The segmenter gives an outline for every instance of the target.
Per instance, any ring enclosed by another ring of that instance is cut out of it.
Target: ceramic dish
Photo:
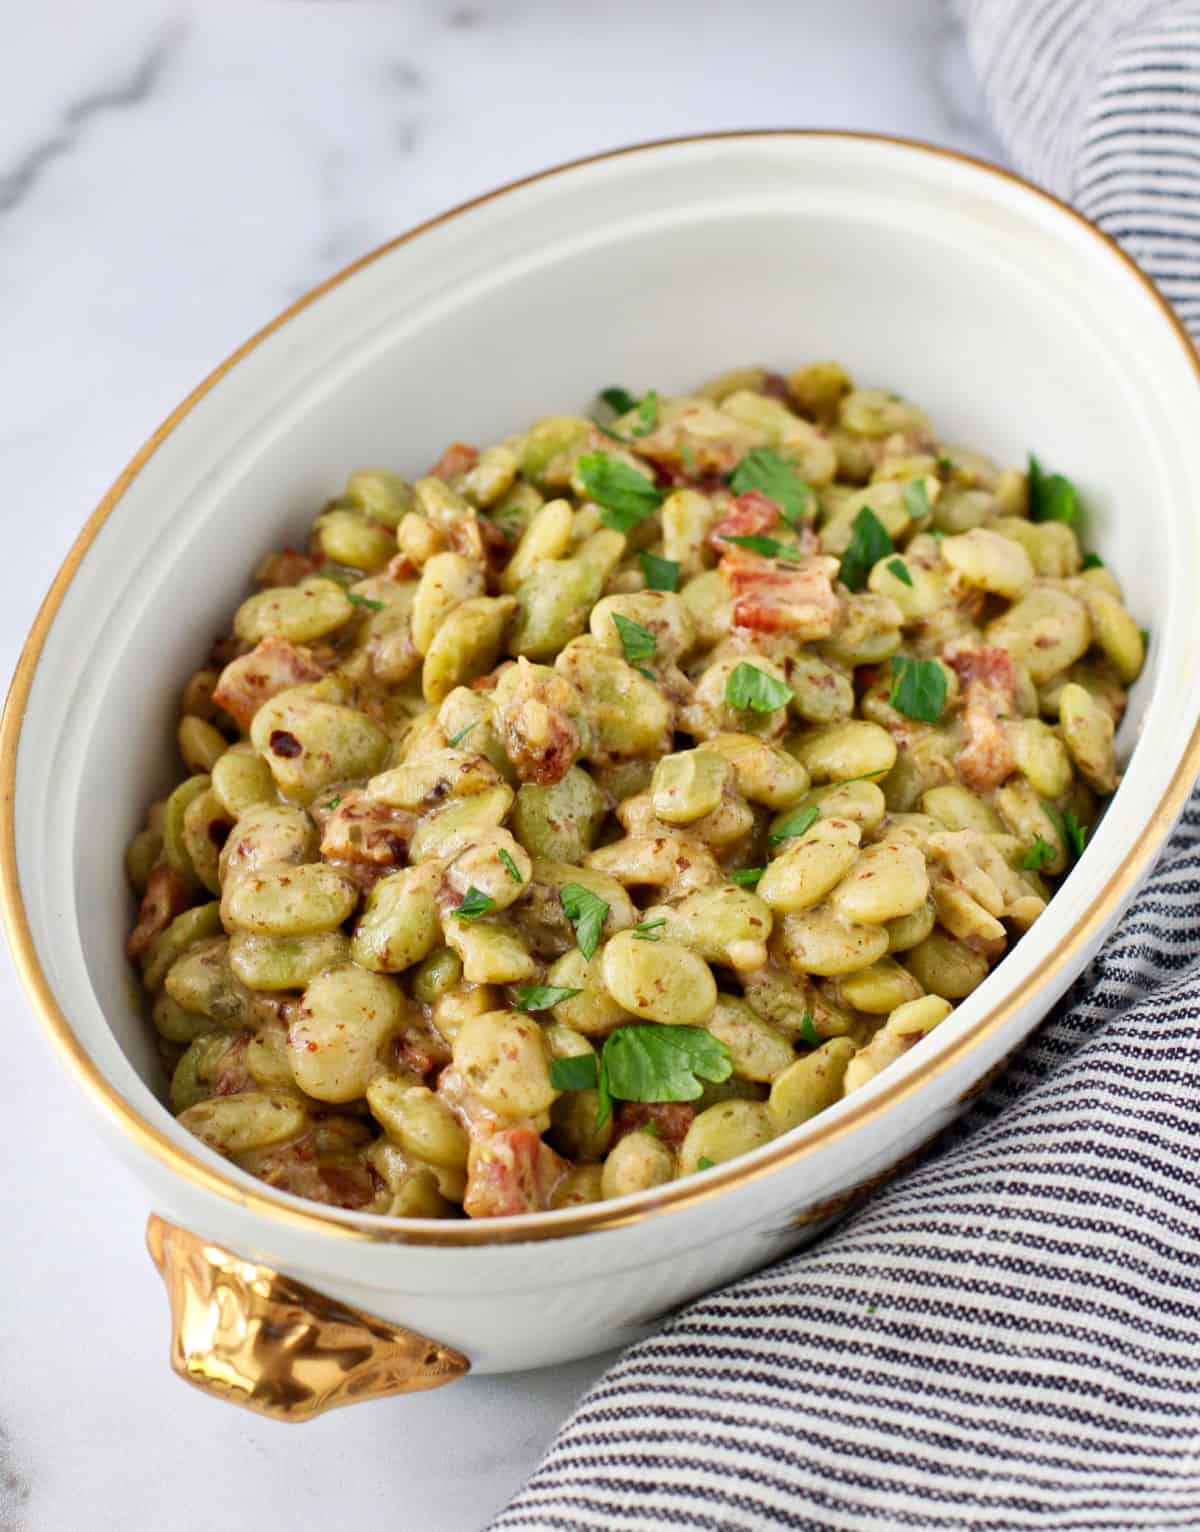
[[[377,251],[297,304],[211,375],[137,455],[83,530],[41,610],[12,685],[0,740],[4,909],[11,945],[35,1010],[108,1135],[145,1182],[154,1209],[149,1242],[172,1295],[176,1370],[218,1394],[282,1418],[300,1419],[337,1403],[439,1384],[463,1373],[539,1366],[635,1339],[677,1303],[791,1250],[940,1130],[1077,976],[1146,874],[1200,768],[1200,531],[1189,510],[1200,501],[1200,396],[1196,359],[1179,325],[1134,266],[1079,216],[1005,173],[926,146],[852,135],[775,132],[687,140],[624,151],[538,176],[468,205]],[[550,1213],[475,1221],[391,1220],[309,1204],[261,1184],[205,1149],[163,1106],[159,1065],[122,950],[130,903],[112,875],[146,802],[167,786],[178,683],[220,625],[241,572],[298,531],[350,463],[379,461],[419,473],[432,444],[463,434],[489,441],[550,410],[585,410],[599,382],[650,377],[669,392],[749,356],[770,365],[796,357],[832,357],[921,401],[945,433],[1011,462],[1033,446],[1074,478],[1089,510],[1086,538],[1120,574],[1129,607],[1152,631],[1150,655],[1118,737],[1126,778],[1075,871],[1015,952],[927,1039],[856,1095],[755,1153],[647,1193]]]

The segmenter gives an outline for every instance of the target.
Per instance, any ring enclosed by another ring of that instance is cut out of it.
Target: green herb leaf
[[[336,795],[323,806],[328,810],[332,810],[337,808],[341,801],[341,795]]]
[[[615,386],[601,390],[599,396],[617,415],[623,415],[634,409],[638,403],[637,398],[626,390]]]
[[[897,557],[890,560],[886,566],[887,570],[897,579],[907,586],[912,587],[913,583],[911,575],[902,559]]]
[[[498,853],[499,858],[511,879],[519,884],[523,881],[521,873],[512,857],[505,849],[501,848]]]
[[[913,520],[922,520],[932,515],[932,507],[929,501],[926,484],[922,477],[911,481],[905,488],[902,499],[903,507]]]
[[[937,468],[943,472],[953,472],[957,465],[954,460],[947,456],[940,456],[937,460]]]
[[[704,1171],[713,1168],[715,1163],[712,1159],[707,1156],[700,1156],[697,1161],[697,1171]]]
[[[453,913],[453,917],[462,920],[476,920],[495,908],[495,900],[472,885],[460,905]]]
[[[1151,636],[1150,631],[1146,628],[1139,628],[1139,633],[1143,644],[1143,648],[1148,650]]]
[[[666,918],[662,917],[657,919],[640,922],[633,930],[633,938],[651,941],[661,941],[661,928],[666,925]]]
[[[650,390],[637,405],[635,422],[631,431],[634,437],[642,437],[651,433],[657,425],[659,399],[656,391]]]
[[[770,842],[777,844],[787,839],[801,835],[819,818],[819,809],[814,806],[809,806],[796,812],[783,821],[770,835]]]
[[[641,1126],[640,1131],[653,1138],[658,1138],[661,1136],[656,1122],[652,1119],[647,1119]]]
[[[727,678],[726,701],[731,707],[765,713],[787,705],[794,695],[790,687],[749,663],[740,662]]]
[[[1096,552],[1089,552],[1084,557],[1082,561],[1082,570],[1086,570],[1105,567],[1103,559]]]
[[[556,1090],[583,1090],[595,1088],[598,1080],[597,1058],[592,1052],[550,1060],[550,1083]]]
[[[702,1095],[702,1080],[721,1082],[732,1074],[732,1060],[727,1046],[705,1029],[692,1026],[648,1023],[620,1026],[610,1033],[603,1046],[600,1088],[603,1097],[640,1102],[691,1101]]]
[[[567,987],[546,985],[521,986],[515,989],[517,1009],[528,1012],[534,1012],[549,1009],[581,993],[580,989]]]
[[[802,1041],[812,1047],[818,1047],[823,1043],[823,1039],[817,1029],[810,1013],[806,1011],[800,1026],[799,1035]]]
[[[839,573],[841,581],[849,590],[857,592],[863,588],[875,563],[895,551],[892,539],[876,515],[866,506],[858,512],[853,525],[851,541],[842,559]]]
[[[612,619],[620,640],[625,659],[631,663],[651,657],[655,653],[656,639],[654,634],[633,620],[614,611]]]
[[[634,468],[606,453],[597,452],[580,456],[575,469],[588,495],[600,508],[600,520],[608,527],[623,532],[627,531],[657,509],[663,498],[662,493],[652,482]]]
[[[588,961],[593,957],[598,946],[603,926],[611,908],[604,900],[587,888],[577,883],[568,883],[560,889],[560,900],[564,911],[575,930],[578,947]]]
[[[370,599],[352,591],[346,591],[346,597],[352,603],[374,611],[380,611],[384,609],[385,603],[381,601]]]
[[[458,746],[470,733],[476,726],[478,720],[476,720],[452,736],[447,741],[448,747],[453,748]]]
[[[1063,828],[1066,839],[1076,858],[1080,857],[1083,853],[1090,827],[1079,823],[1074,813],[1067,812],[1063,817]]]
[[[1069,524],[1076,523],[1078,512],[1078,498],[1074,485],[1062,474],[1045,474],[1036,456],[1030,452],[1028,460],[1028,475],[1030,510],[1030,519],[1035,522],[1046,521],[1059,521]]]
[[[719,533],[721,541],[743,547],[764,557],[796,560],[802,556],[798,547],[783,544],[774,539],[758,534],[738,535]]]
[[[810,513],[815,513],[817,502],[816,494],[810,485],[800,477],[794,466],[769,447],[760,447],[752,450],[742,458],[730,478],[730,487],[739,495],[757,490],[776,504],[785,520],[793,526],[801,525]]]
[[[945,706],[947,691],[946,675],[937,661],[916,659],[894,655],[891,662],[892,686],[889,700],[892,706],[909,718],[932,723],[937,722],[941,717]]]
[[[1039,872],[1055,857],[1055,849],[1042,835],[1038,834],[1032,847],[1022,858],[1020,866],[1024,869]]]
[[[653,672],[644,666],[636,665],[633,667],[640,674],[647,679],[657,684],[657,678]]]
[[[680,566],[678,562],[648,553],[643,551],[639,556],[639,561],[648,589],[653,590],[675,592],[678,588]]]
[[[731,871],[729,875],[731,881],[740,886],[752,888],[756,886],[765,871],[765,867],[753,867]]]
[[[680,458],[684,466],[692,476],[699,476],[699,468],[690,446],[685,442],[680,444],[679,450]]]

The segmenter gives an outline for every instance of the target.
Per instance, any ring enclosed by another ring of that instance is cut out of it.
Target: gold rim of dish
[[[176,408],[136,454],[89,517],[62,564],[36,616],[16,668],[0,723],[0,910],[19,977],[37,1015],[66,1063],[101,1111],[140,1147],[198,1188],[306,1232],[371,1242],[435,1246],[477,1246],[563,1238],[639,1223],[661,1212],[711,1199],[790,1166],[883,1115],[999,1030],[1050,976],[1087,945],[1148,866],[1172,826],[1200,769],[1200,722],[1196,726],[1161,801],[1104,886],[1057,947],[1001,999],[915,1073],[899,1078],[798,1143],[786,1135],[753,1161],[736,1160],[643,1194],[627,1208],[599,1202],[571,1209],[490,1220],[418,1221],[333,1212],[246,1184],[173,1141],[120,1094],[91,1059],[59,1005],[37,955],[21,893],[16,857],[14,796],[18,749],[24,714],[45,640],[71,581],[109,515],[146,462],[199,401],[250,352],[302,310],[376,260],[422,234],[510,192],[584,166],[665,148],[735,140],[817,138],[878,143],[948,159],[1011,183],[1067,215],[1120,260],[1149,295],[1177,337],[1200,383],[1200,358],[1176,314],[1135,262],[1113,241],[1068,204],[1002,167],[957,151],[893,135],[813,129],[765,129],[672,137],[591,155],[522,178],[463,203],[381,245],[309,291],[233,352]]]

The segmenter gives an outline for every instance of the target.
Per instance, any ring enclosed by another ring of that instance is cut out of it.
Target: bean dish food
[[[141,900],[127,953],[140,970],[180,1122],[211,1147],[275,1188],[339,1207],[403,1217],[485,1217],[557,1209],[652,1188],[747,1153],[858,1090],[945,1019],[1043,910],[1119,780],[1113,738],[1146,644],[1111,571],[1080,547],[1077,490],[1031,456],[1024,472],[939,440],[922,411],[891,392],[856,388],[840,366],[819,362],[784,375],[743,368],[677,399],[605,389],[593,418],[554,416],[484,450],[454,442],[422,479],[361,468],[315,518],[308,547],[266,555],[251,593],[184,690],[177,744],[188,775],[150,813],[128,852],[128,875]]]

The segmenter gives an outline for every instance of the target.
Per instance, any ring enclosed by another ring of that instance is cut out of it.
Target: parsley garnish
[[[644,677],[652,682],[657,683],[657,678],[652,671],[645,667],[640,665],[635,665],[633,668]]]
[[[679,563],[647,552],[642,552],[639,557],[639,561],[647,588],[651,590],[677,592],[680,567]]]
[[[1036,837],[1033,845],[1027,853],[1023,856],[1020,864],[1023,869],[1039,872],[1056,856],[1055,848],[1039,833]]]
[[[1139,628],[1139,632],[1143,645],[1143,649],[1148,649],[1150,642],[1150,631],[1146,628]]]
[[[913,583],[911,575],[902,559],[898,557],[890,560],[886,566],[887,570],[897,579],[907,586],[912,587]]]
[[[1078,506],[1077,493],[1071,481],[1061,474],[1045,474],[1035,455],[1030,452],[1028,460],[1028,478],[1030,505],[1030,519],[1035,522],[1046,521],[1060,521],[1072,525],[1077,521]]]
[[[899,712],[912,719],[933,723],[940,719],[945,706],[947,685],[945,673],[938,662],[893,656],[891,661],[892,685],[889,701]]]
[[[460,744],[476,726],[478,720],[476,720],[449,738],[447,742],[449,748],[453,748]]]
[[[633,620],[614,611],[612,619],[620,640],[625,659],[631,663],[651,657],[655,653],[656,639],[654,634]]]
[[[533,1012],[548,1009],[582,993],[581,989],[568,987],[546,985],[521,986],[515,989],[516,1001],[516,1008],[526,1012]]]
[[[732,1074],[732,1060],[727,1046],[702,1027],[649,1023],[620,1026],[608,1035],[603,1048],[599,1076],[600,1106],[596,1127],[602,1126],[610,1114],[612,1098],[640,1102],[692,1101],[702,1094],[702,1080],[721,1082]]]
[[[740,461],[730,478],[730,487],[739,495],[756,490],[775,503],[786,521],[793,526],[801,524],[807,515],[816,510],[816,496],[814,490],[799,475],[794,467],[771,448],[761,447],[752,450]]]
[[[346,596],[351,603],[367,608],[373,611],[381,611],[386,606],[384,602],[365,597],[355,592],[347,591]]]
[[[654,1138],[659,1138],[660,1134],[657,1124],[653,1119],[647,1119],[641,1126],[640,1131]]]
[[[765,867],[753,867],[731,871],[729,875],[731,881],[740,886],[752,888],[756,886],[765,871]]]
[[[1091,569],[1104,567],[1104,561],[1096,552],[1089,552],[1083,557],[1081,569],[1085,571]]]
[[[770,834],[770,842],[777,844],[787,839],[804,834],[819,817],[819,809],[814,806],[809,806],[798,811],[787,818]]]
[[[604,900],[587,888],[577,883],[569,883],[560,888],[560,900],[564,911],[575,930],[577,946],[586,959],[590,960],[596,952],[604,923],[609,913],[610,907]]]
[[[713,1168],[715,1163],[712,1159],[707,1156],[700,1156],[697,1161],[697,1171],[704,1171]]]
[[[953,472],[957,465],[954,460],[947,456],[942,456],[937,459],[936,467],[943,472]]]
[[[694,476],[699,473],[699,468],[690,446],[685,442],[680,444],[679,451],[681,461],[690,474]]]
[[[666,917],[640,922],[633,930],[633,938],[656,942],[661,940],[661,928],[666,925]]]
[[[726,701],[731,707],[765,713],[787,705],[794,695],[790,687],[756,667],[741,661],[728,676],[726,688]]]
[[[515,862],[511,856],[505,849],[501,848],[498,853],[499,858],[511,879],[519,884],[523,881],[522,876]]]
[[[926,484],[922,477],[909,482],[905,488],[902,499],[904,509],[913,520],[922,520],[932,514],[932,507],[929,501]]]
[[[599,397],[618,415],[623,415],[634,409],[639,401],[625,389],[616,386],[600,390]]]
[[[328,810],[332,810],[337,808],[341,801],[341,795],[336,795],[323,806]]]
[[[839,574],[842,584],[855,593],[863,588],[875,563],[895,551],[892,540],[879,518],[865,505],[858,513],[855,519],[850,543],[842,559]]]
[[[659,399],[656,391],[650,390],[637,405],[635,422],[631,431],[634,437],[642,437],[651,433],[657,425]]]
[[[1080,857],[1083,853],[1090,826],[1081,825],[1073,813],[1068,812],[1063,817],[1063,829],[1068,843],[1073,851],[1076,858]]]
[[[774,539],[759,534],[737,535],[718,533],[721,541],[743,547],[766,558],[778,558],[794,560],[801,557],[800,550],[796,547],[783,544]]]
[[[636,469],[604,452],[581,455],[576,465],[576,472],[588,495],[600,508],[600,518],[604,525],[620,532],[627,531],[657,509],[663,497],[661,491]]]
[[[816,1047],[822,1044],[823,1040],[817,1029],[810,1013],[806,1011],[802,1020],[799,1032],[800,1038],[811,1047]]]
[[[593,1053],[584,1053],[550,1060],[550,1083],[556,1090],[583,1090],[595,1088],[598,1080],[597,1058]]]
[[[495,900],[472,885],[468,890],[461,904],[453,913],[454,918],[465,920],[475,920],[486,914],[495,907]]]

